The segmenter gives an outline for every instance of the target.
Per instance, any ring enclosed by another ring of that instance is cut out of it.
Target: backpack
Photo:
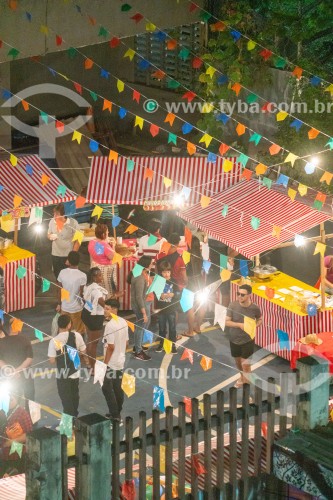
[[[74,362],[70,358],[68,353],[67,346],[77,349],[76,343],[75,332],[69,331],[68,338],[66,343],[63,347],[63,353],[60,349],[56,351],[57,355],[56,360],[58,375],[61,378],[68,378],[78,370],[74,367]]]

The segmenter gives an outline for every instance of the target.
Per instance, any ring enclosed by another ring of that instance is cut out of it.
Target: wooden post
[[[260,254],[259,254],[255,256],[255,267],[259,267],[260,265]]]
[[[14,234],[13,241],[16,246],[18,246],[18,220],[20,220],[16,217],[14,217]]]
[[[79,460],[79,464],[76,469],[76,492],[77,498],[83,499],[100,498],[107,500],[111,499],[111,437],[110,420],[100,415],[94,413],[78,418],[76,422],[76,455]]]
[[[325,274],[324,257],[321,253],[320,255],[320,266],[321,286],[321,310],[325,310]],[[321,241],[324,245],[326,240],[325,235],[325,230],[324,223],[320,223],[320,231]]]
[[[26,458],[27,468],[25,477],[26,479],[26,498],[33,500],[62,500],[62,465],[61,442],[61,435],[52,429],[40,428],[28,434],[26,444],[27,453]]]
[[[328,424],[329,383],[330,379],[327,359],[318,356],[308,356],[297,360],[297,368],[299,371],[299,392],[307,392],[307,397],[306,401],[299,400],[297,405],[296,424],[299,429],[304,430],[314,429],[317,426],[323,426]]]
[[[113,236],[115,239],[115,241],[117,237],[116,236],[116,229],[117,228],[113,227]],[[112,217],[114,217],[115,212],[114,208],[114,204],[112,204]],[[115,243],[116,245],[116,242]]]

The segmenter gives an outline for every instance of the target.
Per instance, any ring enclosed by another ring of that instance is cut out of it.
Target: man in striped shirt
[[[161,221],[156,219],[152,219],[149,228],[150,234],[144,235],[144,236],[139,239],[138,257],[145,255],[153,258],[154,265],[156,258],[157,254],[160,253],[163,242],[167,241],[160,235]],[[157,241],[152,245],[148,245],[148,241],[151,233],[152,235],[157,237]]]

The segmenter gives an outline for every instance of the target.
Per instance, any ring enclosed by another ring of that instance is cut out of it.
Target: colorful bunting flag
[[[317,241],[314,251],[313,255],[320,253],[321,256],[324,257],[326,248],[326,245],[324,243],[318,242]]]
[[[156,408],[163,412],[165,411],[164,398],[164,389],[158,386],[154,386],[153,391],[153,408]]]
[[[131,397],[135,392],[136,388],[136,380],[135,376],[130,374],[126,372],[124,372],[122,380],[121,388],[127,396],[127,397]]]
[[[108,161],[113,161],[116,166],[118,164],[118,160],[119,156],[118,152],[114,151],[115,150],[110,150],[109,152]]]
[[[201,206],[203,209],[208,207],[210,203],[211,199],[211,198],[204,195],[202,195],[200,201]]]
[[[281,350],[286,349],[289,351],[290,351],[290,347],[289,336],[287,332],[277,329],[276,333],[277,333],[279,344]]]
[[[206,356],[202,356],[200,363],[200,365],[204,371],[207,371],[211,369],[212,367],[212,359]]]
[[[188,359],[191,364],[193,364],[193,351],[189,349],[185,348],[180,359],[180,360],[184,360]]]
[[[183,312],[187,312],[189,310],[193,307],[194,299],[194,292],[185,288],[184,288],[181,295],[180,304],[183,311]]]

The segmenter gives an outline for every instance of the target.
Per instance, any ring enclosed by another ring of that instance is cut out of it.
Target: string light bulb
[[[209,296],[209,290],[208,288],[204,288],[204,289],[198,292],[197,292],[196,296],[201,305],[207,303]]]
[[[36,234],[41,234],[43,232],[43,228],[41,223],[37,223],[35,227],[35,230]]]
[[[173,205],[179,208],[183,207],[184,205],[184,198],[182,194],[180,193],[176,194],[175,194],[173,198]]]
[[[306,242],[305,238],[301,235],[297,235],[296,233],[294,240],[294,243],[296,247],[299,247],[304,246],[305,242]]]

